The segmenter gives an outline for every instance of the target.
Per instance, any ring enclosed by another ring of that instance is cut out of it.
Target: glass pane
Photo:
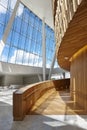
[[[1,4],[6,8],[7,8],[8,2],[8,0],[0,0],[0,4]]]
[[[39,42],[41,42],[42,38],[42,35],[40,31],[38,31],[37,40]]]
[[[29,20],[30,18],[29,22],[30,20],[31,25],[34,25],[34,22],[35,16],[31,11],[30,15]]]
[[[35,54],[39,54],[37,55],[42,56],[42,45],[41,47],[38,43],[37,45],[36,43]]]
[[[21,19],[22,17],[23,11],[24,7],[25,6],[20,3],[17,11],[17,17],[18,15]]]
[[[42,32],[42,22],[39,18],[39,31]]]
[[[46,25],[45,27],[46,29],[46,55],[47,53],[46,58],[46,67],[49,68],[51,66],[53,57],[55,51],[55,47],[54,36],[54,32],[50,27]]]
[[[11,45],[10,52],[6,51],[7,55],[9,53],[9,57],[8,62],[15,63],[16,60],[16,63],[21,64],[28,65],[28,61],[30,66],[37,66],[41,67],[42,65],[42,23],[41,19],[40,19],[34,14],[30,10],[20,3],[20,4],[17,11],[14,22],[6,42],[7,45],[8,43],[10,47]],[[14,8],[16,0],[11,0],[11,2],[10,4],[10,0],[0,0],[0,3],[3,3],[4,3],[3,6],[0,4],[0,40],[1,39],[5,28],[7,24],[12,13],[12,9]],[[54,32],[50,27],[46,25],[46,57],[47,67],[49,67],[52,61],[52,59],[55,47]],[[5,2],[7,2],[8,4],[8,8],[7,10],[4,6]],[[4,50],[3,53],[4,55]],[[8,2],[9,1],[9,4]]]
[[[8,60],[8,62],[13,63],[15,63],[16,59],[17,52],[17,48],[11,47],[10,48]]]
[[[21,25],[21,19],[19,17],[15,17],[15,19],[13,23],[13,27],[14,31],[15,31],[19,33],[20,33]]]
[[[50,68],[51,64],[51,62],[48,58],[47,60],[46,67],[49,68]]]
[[[3,35],[3,31],[4,27],[1,23],[0,26],[0,41]]]
[[[33,33],[32,38],[35,42],[37,38],[37,32],[36,28],[33,28]]]
[[[29,53],[31,45],[31,40],[28,38],[26,38],[25,47],[25,51],[28,51]]]
[[[32,35],[33,27],[29,24],[28,25],[27,30],[27,34],[31,39]]]
[[[30,52],[29,59],[29,65],[32,66],[33,66],[34,59],[35,55],[31,53]]]
[[[17,52],[16,63],[21,64],[22,64],[23,58],[23,52],[25,51],[21,50],[18,50]]]
[[[25,37],[21,35],[20,35],[18,47],[21,49],[24,49],[25,43],[25,38],[27,37]]]
[[[10,0],[10,4],[9,2],[10,6],[11,7],[9,8],[14,9],[15,5],[17,0]]]
[[[24,52],[23,59],[23,63],[24,65],[28,65],[29,57],[29,53],[28,52]]]
[[[31,53],[35,53],[35,43],[32,39],[30,50]]]
[[[21,28],[21,34],[26,35],[27,34],[27,30],[28,24],[26,22],[22,21]]]
[[[32,65],[37,66],[38,66],[39,58],[39,56],[37,55],[35,55],[34,60],[34,64]]]
[[[10,44],[11,43],[12,31],[10,31],[10,32],[7,39],[6,44]]]
[[[54,50],[53,41],[51,38],[50,43],[50,48]]]
[[[12,42],[11,40],[12,46],[13,44],[16,48],[18,46],[19,36],[19,34],[13,31],[12,34]]]
[[[12,13],[7,10],[5,15],[6,15],[5,22],[6,26],[10,18]]]
[[[5,46],[2,53],[1,57],[1,61],[7,62],[9,51],[9,47],[10,46],[6,45]]]
[[[39,48],[38,44],[36,42],[35,53],[36,54],[40,54],[38,52]]]
[[[28,23],[29,18],[29,14],[30,12],[25,6],[23,13],[23,20]]]
[[[48,49],[47,58],[50,59],[50,51]],[[51,58],[52,58],[52,57],[51,56]]]
[[[36,23],[34,25],[37,31],[39,27],[39,19],[36,15],[35,19],[34,23]]]
[[[46,48],[49,48],[50,42],[49,38],[47,36],[46,38]]]
[[[39,46],[39,55],[42,56],[42,46]]]
[[[29,38],[32,39],[33,31],[33,27],[30,25],[28,29]]]
[[[5,22],[5,18],[6,14],[5,16],[6,13],[6,9],[2,6],[0,4],[0,23],[4,24]]]
[[[56,59],[54,66],[54,68],[58,68],[59,66],[57,61]]]
[[[41,67],[42,67],[42,57],[39,57],[39,62],[38,66]]]

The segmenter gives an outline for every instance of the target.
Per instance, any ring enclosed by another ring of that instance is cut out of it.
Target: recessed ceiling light
[[[64,57],[65,60],[68,60],[70,58],[68,57]]]

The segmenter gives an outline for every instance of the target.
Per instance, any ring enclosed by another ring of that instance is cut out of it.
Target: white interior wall
[[[0,76],[0,86],[8,86],[17,85],[21,86],[35,83],[39,82],[39,80],[38,75],[28,75],[24,76],[20,75],[6,75],[4,76]],[[42,76],[41,75],[41,77],[42,77]]]
[[[18,75],[14,76],[10,75],[5,75],[4,77],[3,75],[2,82],[3,87],[4,86],[17,85],[23,85],[23,76],[16,76]]]
[[[32,75],[28,76],[25,76],[23,79],[23,83],[27,85],[27,84],[31,84],[39,82],[39,80],[38,75]]]
[[[4,77],[0,76],[0,87],[2,83],[2,78]]]

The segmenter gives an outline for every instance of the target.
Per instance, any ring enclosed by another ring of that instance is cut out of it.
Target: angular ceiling
[[[21,2],[31,10],[33,11],[31,12],[34,12],[39,18],[43,19],[45,16],[45,23],[49,25],[52,29],[54,29],[53,18],[53,13],[52,0],[20,0]]]

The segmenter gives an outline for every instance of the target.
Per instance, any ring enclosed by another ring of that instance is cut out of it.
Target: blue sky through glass
[[[20,2],[20,4],[17,11],[12,27],[10,32],[7,38],[6,44],[0,57],[1,62],[2,61],[11,63],[28,65],[33,66],[37,66],[42,67],[42,23],[41,19],[40,19],[31,11],[23,5]],[[12,13],[16,0],[2,0],[0,2],[0,39],[1,41],[5,29],[9,19]],[[55,49],[54,31],[47,25],[45,26],[46,34],[46,67],[48,67],[49,68],[51,64]],[[11,3],[9,2],[11,1]]]

